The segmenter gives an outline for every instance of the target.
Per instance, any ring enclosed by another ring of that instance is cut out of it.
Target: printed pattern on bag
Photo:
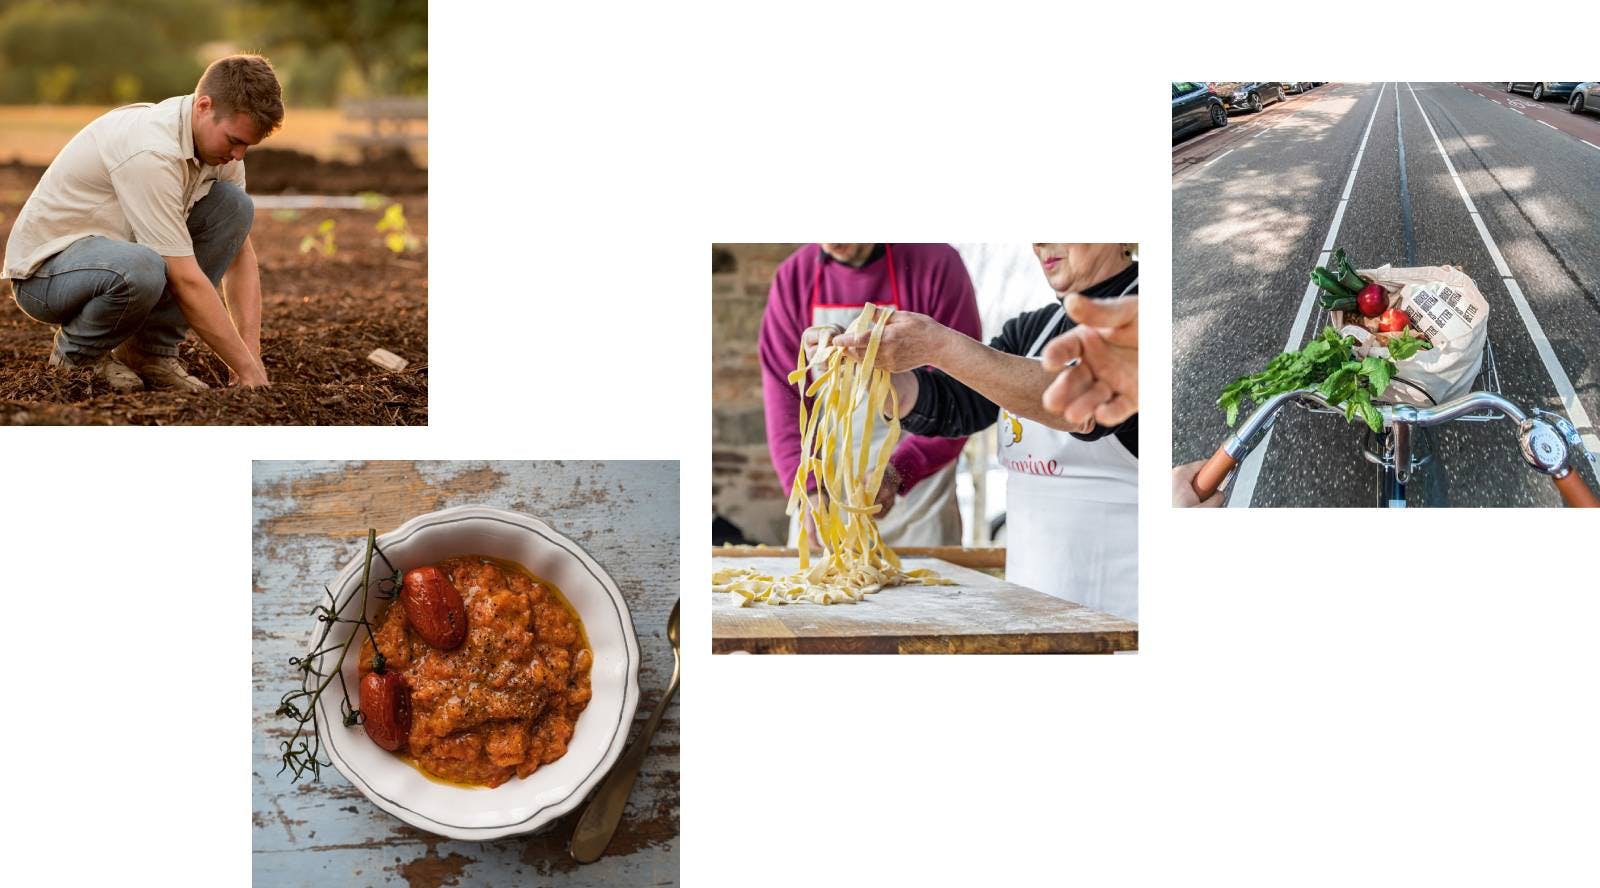
[[[1397,268],[1387,265],[1372,269],[1357,269],[1362,277],[1399,294],[1398,305],[1418,331],[1432,342],[1434,347],[1397,364],[1398,377],[1410,384],[1390,386],[1385,399],[1420,404],[1445,401],[1469,391],[1482,365],[1488,334],[1488,303],[1472,279],[1457,268],[1448,266]],[[1355,350],[1361,355],[1376,353],[1387,357],[1387,350],[1375,345],[1361,345]],[[1412,386],[1418,386],[1429,395],[1424,399]]]

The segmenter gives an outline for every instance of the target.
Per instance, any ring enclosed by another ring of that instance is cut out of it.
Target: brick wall
[[[766,443],[758,348],[760,323],[773,274],[780,263],[802,245],[798,244],[713,244],[713,446],[712,471],[714,512],[739,527],[750,541],[777,544],[786,542],[788,519],[784,512],[786,498],[771,463]]]

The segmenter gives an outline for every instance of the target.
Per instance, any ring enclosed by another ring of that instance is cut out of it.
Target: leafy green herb
[[[1393,362],[1374,356],[1369,356],[1363,359],[1360,372],[1370,381],[1372,391],[1380,394],[1386,390],[1395,374],[1397,368]]]
[[[1396,335],[1390,338],[1386,347],[1394,361],[1403,361],[1411,358],[1419,351],[1433,348],[1431,343],[1426,340],[1413,334],[1410,328],[1406,328]]]
[[[1284,352],[1273,358],[1262,372],[1238,378],[1223,389],[1216,404],[1224,411],[1228,426],[1234,426],[1245,399],[1258,404],[1284,392],[1313,386],[1332,407],[1343,407],[1347,421],[1353,421],[1357,413],[1375,434],[1382,429],[1381,414],[1372,401],[1382,396],[1395,375],[1396,369],[1392,361],[1377,357],[1356,358],[1353,349],[1356,339],[1350,336],[1341,337],[1335,328],[1328,326],[1321,335],[1296,352]]]

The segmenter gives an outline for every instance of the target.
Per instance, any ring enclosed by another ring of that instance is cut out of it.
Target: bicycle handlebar
[[[1561,495],[1566,507],[1577,507],[1600,508],[1600,500],[1584,481],[1577,472],[1569,470],[1564,475],[1553,478],[1554,483]]]
[[[1523,455],[1530,467],[1551,476],[1565,504],[1570,507],[1600,507],[1600,499],[1568,464],[1567,442],[1577,443],[1577,435],[1565,421],[1557,416],[1554,426],[1537,415],[1531,417],[1516,404],[1495,393],[1477,391],[1436,406],[1420,407],[1407,404],[1381,405],[1378,409],[1385,427],[1397,422],[1423,427],[1442,424],[1482,409],[1494,409],[1516,422]],[[1260,405],[1204,464],[1192,481],[1194,492],[1203,501],[1216,493],[1228,475],[1253,447],[1255,439],[1287,404],[1295,401],[1326,407],[1332,407],[1315,389],[1305,388],[1277,394]]]

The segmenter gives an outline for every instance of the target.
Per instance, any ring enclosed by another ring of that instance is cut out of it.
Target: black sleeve
[[[1092,441],[1111,435],[1115,435],[1119,442],[1136,458],[1138,457],[1138,431],[1137,424],[1138,416],[1136,414],[1123,422],[1115,426],[1107,427],[1098,425],[1088,433],[1084,434],[1072,433],[1075,438],[1086,441]]]
[[[917,401],[911,412],[901,419],[902,428],[907,432],[927,437],[963,437],[985,430],[997,420],[998,406],[977,392],[940,370],[929,368],[920,368],[914,371],[918,381]]]
[[[913,408],[901,421],[905,432],[930,437],[960,437],[975,434],[994,424],[998,416],[998,405],[939,369],[921,368],[914,371],[919,383],[917,401]],[[1058,311],[1053,305],[1017,317],[1006,322],[1000,334],[990,341],[989,347],[1008,354],[1022,355]]]

